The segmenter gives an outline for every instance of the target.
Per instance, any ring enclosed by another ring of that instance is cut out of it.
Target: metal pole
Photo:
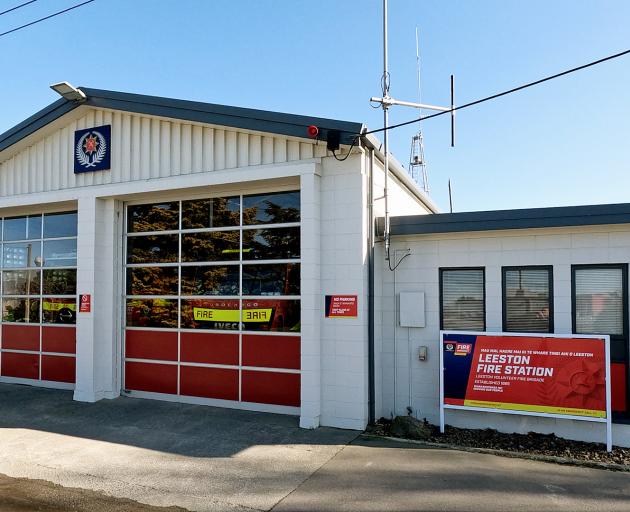
[[[388,103],[385,101],[382,104],[383,108],[384,122],[384,190],[385,214],[384,238],[385,246],[385,258],[389,262],[390,244],[390,229],[389,220],[388,189],[389,160],[388,151]],[[383,68],[384,66],[382,89],[384,100],[389,99],[388,51],[388,15],[387,11],[388,5],[388,0],[383,0]]]

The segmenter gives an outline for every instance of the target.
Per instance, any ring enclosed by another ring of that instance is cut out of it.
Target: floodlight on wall
[[[85,93],[68,83],[64,81],[50,85],[50,88],[67,100],[72,101],[85,101],[86,97]]]

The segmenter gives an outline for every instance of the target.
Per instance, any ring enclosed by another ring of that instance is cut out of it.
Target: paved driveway
[[[357,437],[357,432],[323,428],[312,431],[299,430],[296,418],[273,415],[126,398],[89,404],[72,402],[71,393],[0,384],[0,473],[15,477],[46,480],[60,485],[102,491],[109,495],[161,506],[177,505],[195,511],[271,510],[278,511],[476,511],[480,512],[523,511],[630,511],[630,473],[619,473],[457,451],[421,448],[413,445]],[[62,494],[43,489],[53,510],[64,510],[53,501]],[[88,504],[93,497],[81,496],[81,503]],[[2,504],[2,486],[0,481],[0,509]]]
[[[0,473],[15,477],[42,479],[65,486],[99,490],[111,495],[163,506],[178,505],[191,510],[268,510],[292,491],[357,436],[357,432],[323,428],[311,431],[299,429],[297,418],[293,417],[120,397],[91,404],[73,402],[71,392],[0,384]]]

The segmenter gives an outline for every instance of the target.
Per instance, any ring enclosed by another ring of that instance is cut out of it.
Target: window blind
[[[442,328],[452,330],[466,330],[481,331],[485,330],[485,314],[484,269],[443,269],[441,273],[441,296]]]
[[[585,334],[598,334],[623,335],[623,277],[622,268],[583,268],[575,269],[575,321],[576,333]]]
[[[522,269],[504,269],[504,314],[505,321],[504,330],[510,332],[540,332],[544,333],[551,332],[551,300],[550,296],[551,282],[551,269],[520,268]]]

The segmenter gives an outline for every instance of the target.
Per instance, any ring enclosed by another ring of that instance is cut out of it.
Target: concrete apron
[[[10,476],[43,479],[65,486],[101,491],[112,496],[129,498],[147,504],[162,506],[178,505],[194,511],[269,509],[290,493],[357,436],[358,432],[324,428],[309,430],[298,429],[298,419],[294,417],[128,398],[105,400],[91,404],[72,401],[72,392],[0,384],[0,472]]]

